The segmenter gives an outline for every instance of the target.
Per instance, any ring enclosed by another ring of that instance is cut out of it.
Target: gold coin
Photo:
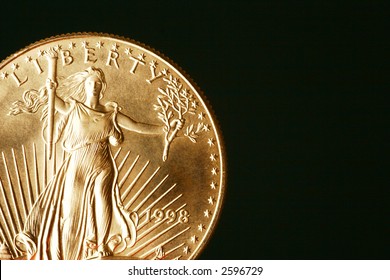
[[[192,259],[198,256],[214,229],[220,212],[225,188],[225,156],[219,130],[212,112],[200,90],[178,67],[151,48],[131,40],[104,34],[78,33],[54,37],[33,44],[4,60],[0,65],[0,112],[2,123],[0,149],[0,236],[1,242],[0,259]]]

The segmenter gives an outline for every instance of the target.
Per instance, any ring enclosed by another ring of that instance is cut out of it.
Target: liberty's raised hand
[[[57,82],[56,82],[49,78],[47,78],[46,81],[46,87],[48,91],[53,90],[55,90],[56,89],[58,85]]]

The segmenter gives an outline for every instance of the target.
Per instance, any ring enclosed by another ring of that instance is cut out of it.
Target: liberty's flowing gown
[[[96,111],[79,102],[72,100],[72,109],[62,122],[63,147],[69,154],[62,164],[58,171],[41,194],[30,213],[25,224],[23,232],[17,235],[16,240],[19,249],[27,252],[31,259],[82,259],[87,258],[88,242],[96,243],[100,236],[107,236],[106,242],[111,240],[120,244],[116,248],[125,248],[133,245],[136,239],[136,231],[137,221],[135,213],[130,214],[122,207],[117,184],[117,170],[110,149],[110,142],[121,142],[123,135],[116,122],[118,108],[115,103],[111,103],[109,112],[102,112]],[[100,219],[101,223],[97,223],[96,214]]]

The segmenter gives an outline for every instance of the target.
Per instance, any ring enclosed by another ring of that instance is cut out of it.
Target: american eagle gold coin
[[[1,118],[0,159],[0,259],[49,260],[117,259],[193,259],[198,256],[210,237],[219,217],[225,191],[226,163],[221,135],[213,113],[203,94],[184,72],[170,60],[149,47],[132,40],[106,34],[76,33],[49,38],[33,44],[5,59],[0,65],[0,114]]]

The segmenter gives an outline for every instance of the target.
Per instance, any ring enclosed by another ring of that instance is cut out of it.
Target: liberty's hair
[[[76,74],[71,75],[67,78],[64,81],[58,88],[58,96],[62,98],[64,101],[68,101],[69,99],[73,99],[83,103],[86,101],[85,82],[88,78],[93,76],[97,76],[102,83],[102,88],[100,94],[99,99],[102,99],[107,86],[104,73],[100,68],[90,67],[84,71],[75,73]]]
[[[86,70],[73,74],[66,78],[56,90],[58,96],[66,102],[72,99],[83,103],[86,101],[85,82],[90,76],[96,76],[102,81],[102,87],[99,98],[101,99],[107,87],[107,85],[103,71],[99,68],[93,67],[86,68]],[[32,89],[24,92],[22,96],[22,100],[15,101],[9,111],[9,115],[17,115],[23,113],[36,113],[42,105],[47,105],[48,98],[46,85],[37,90]],[[45,118],[45,111],[41,119]]]

